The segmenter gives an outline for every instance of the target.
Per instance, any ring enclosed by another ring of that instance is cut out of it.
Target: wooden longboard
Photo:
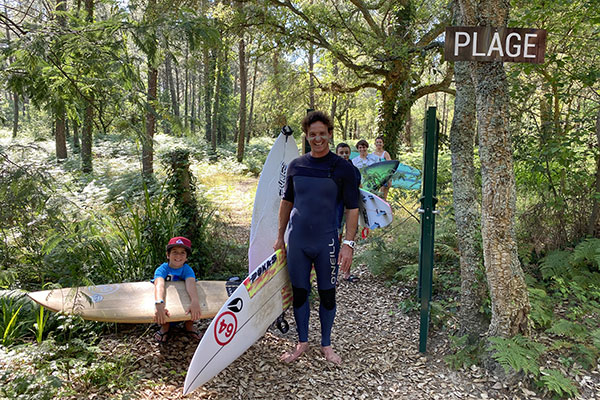
[[[211,323],[198,346],[189,366],[184,385],[184,396],[205,383],[228,366],[264,335],[269,326],[292,304],[292,293],[286,261],[278,250],[261,263],[242,283],[227,300]]]
[[[78,315],[87,320],[124,323],[153,323],[155,309],[154,286],[152,282],[146,282],[123,283],[49,290],[28,293],[29,297],[41,305],[53,311]],[[213,318],[228,298],[225,281],[197,281],[196,286],[201,308],[202,318]],[[170,313],[169,321],[182,321],[190,319],[190,315],[185,313],[190,304],[190,299],[185,287],[185,281],[165,282],[166,295],[165,304]]]

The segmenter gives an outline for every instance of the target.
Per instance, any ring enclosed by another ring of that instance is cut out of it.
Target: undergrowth
[[[537,261],[526,266],[526,278],[531,306],[530,321],[533,331],[530,337],[515,336],[511,338],[491,337],[484,340],[474,340],[458,335],[459,329],[458,313],[460,290],[459,259],[453,224],[449,216],[442,213],[436,222],[436,231],[433,292],[431,307],[431,321],[433,329],[445,331],[450,339],[451,353],[445,356],[446,363],[455,369],[467,369],[474,365],[483,365],[489,356],[508,373],[521,373],[540,394],[558,398],[572,398],[581,394],[577,381],[596,368],[600,353],[600,239],[586,239],[570,248],[553,251]],[[406,313],[417,313],[420,305],[416,298],[418,281],[419,243],[419,225],[410,217],[400,224],[402,213],[407,216],[406,205],[415,200],[403,195],[404,207],[394,214],[396,221],[387,232],[371,232],[359,261],[367,264],[373,273],[382,277],[391,285],[409,287],[411,295],[400,300],[399,309]],[[482,311],[490,319],[489,298],[482,306]]]

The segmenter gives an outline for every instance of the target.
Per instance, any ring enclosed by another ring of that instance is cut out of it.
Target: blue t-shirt
[[[195,278],[195,274],[192,268],[187,264],[185,264],[180,268],[175,269],[168,266],[170,265],[166,262],[158,267],[155,271],[153,281],[159,277],[165,279],[165,281],[184,281],[188,278]]]

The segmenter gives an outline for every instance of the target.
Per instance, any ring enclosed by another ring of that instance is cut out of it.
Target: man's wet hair
[[[308,129],[310,125],[316,122],[320,122],[324,123],[327,127],[330,134],[333,130],[333,124],[330,117],[325,113],[321,111],[312,111],[305,116],[302,121],[302,129],[304,133],[308,133]]]

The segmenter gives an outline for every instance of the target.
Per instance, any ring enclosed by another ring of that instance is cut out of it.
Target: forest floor
[[[399,310],[398,303],[414,294],[409,290],[386,286],[385,282],[372,275],[364,265],[354,266],[353,273],[361,277],[358,282],[341,281],[338,288],[336,319],[332,336],[334,347],[344,360],[340,367],[326,362],[319,349],[318,301],[312,301],[310,331],[310,350],[291,365],[279,361],[280,355],[294,346],[297,337],[292,312],[286,314],[291,327],[287,335],[272,329],[244,354],[209,382],[186,397],[192,399],[458,399],[535,399],[540,397],[520,384],[509,388],[497,378],[476,367],[461,371],[451,370],[442,358],[449,353],[449,343],[446,333],[430,333],[427,354],[418,353],[419,333],[419,315],[407,315]],[[187,368],[197,346],[183,335],[174,335],[165,346],[154,342],[151,330],[137,336],[124,332],[105,339],[102,343],[103,348],[117,348],[127,342],[139,356],[137,361],[142,378],[137,399],[180,399]],[[257,182],[256,178],[247,177],[238,182],[234,191],[224,186],[215,192],[223,196],[220,202],[221,215],[227,216],[240,241],[248,241],[253,196]],[[197,325],[202,332],[208,327],[210,320],[203,320]],[[597,386],[590,391],[600,393]]]

